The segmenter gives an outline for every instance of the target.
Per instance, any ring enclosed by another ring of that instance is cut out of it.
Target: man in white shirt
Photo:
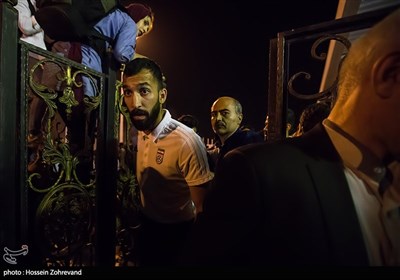
[[[202,211],[202,203],[213,174],[209,169],[205,147],[200,137],[190,128],[172,118],[168,110],[162,108],[167,98],[167,89],[160,67],[153,61],[147,58],[137,58],[127,64],[124,71],[123,86],[125,104],[129,110],[131,120],[138,131],[136,171],[138,183],[140,188],[142,221],[141,233],[138,242],[140,257],[139,263],[144,266],[150,265],[155,266],[173,264],[180,249],[180,245],[185,238],[197,214]]]

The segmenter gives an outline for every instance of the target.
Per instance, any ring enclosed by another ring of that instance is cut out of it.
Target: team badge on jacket
[[[157,151],[156,158],[156,162],[157,164],[161,164],[163,161],[164,156],[165,152],[165,150],[163,149],[158,149]]]

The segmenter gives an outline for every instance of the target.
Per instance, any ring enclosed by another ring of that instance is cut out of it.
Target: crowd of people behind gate
[[[95,24],[93,28],[112,40],[112,51],[114,59],[119,63],[125,63],[133,58],[142,56],[135,51],[137,38],[150,32],[153,27],[154,14],[150,7],[144,4],[136,3],[131,3],[124,6],[119,6],[108,13]],[[48,50],[82,64],[99,72],[103,72],[102,65],[105,58],[104,53],[98,53],[97,43],[93,45],[89,42],[71,41],[57,41],[47,35],[40,25],[35,16],[38,11],[36,0],[19,0],[15,6],[18,13],[18,24],[21,39],[38,47]],[[84,96],[96,96],[96,82],[85,75],[77,75],[76,82],[83,83],[83,87],[74,87],[74,93],[79,105],[73,108],[72,117],[67,117],[62,109],[58,111],[68,127],[71,149],[76,152],[84,148],[90,132],[86,130],[86,123],[91,117],[86,115],[83,100]],[[42,98],[30,91],[28,111],[29,113],[27,142],[29,150],[29,157],[28,172],[35,172],[39,167],[44,139],[43,131],[47,105]],[[51,90],[62,91],[56,73],[60,71],[59,66],[53,63],[46,63],[35,69],[34,82],[44,85]],[[29,70],[37,62],[44,58],[30,51]],[[105,49],[110,48],[110,43],[104,40]],[[45,5],[46,1],[40,1],[41,5]],[[56,21],[53,26],[57,26]]]
[[[312,105],[302,113],[297,134],[275,143],[266,143],[263,133],[241,128],[243,113],[239,100],[223,95],[212,104],[210,114],[211,126],[218,140],[214,150],[209,152],[196,131],[174,118],[165,107],[168,92],[164,74],[158,64],[150,58],[134,56],[134,45],[130,45],[130,54],[118,62],[126,63],[123,80],[123,97],[132,123],[138,131],[137,153],[135,170],[141,198],[140,209],[141,225],[138,243],[140,266],[227,266],[318,265],[370,266],[400,266],[400,146],[398,141],[400,137],[398,109],[400,105],[400,40],[396,33],[400,22],[400,10],[397,10],[375,25],[364,35],[354,42],[340,69],[337,100],[332,108],[320,103],[321,112],[307,128],[306,119],[319,110]],[[129,36],[142,35],[150,30],[154,19],[152,13],[147,13],[141,30]],[[33,31],[40,29],[31,16]],[[101,30],[108,19],[104,19],[97,27]],[[83,46],[82,55],[87,55]]]

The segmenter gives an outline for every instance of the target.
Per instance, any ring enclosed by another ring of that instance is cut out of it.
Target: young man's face
[[[140,20],[136,23],[138,32],[137,35],[137,37],[140,37],[148,33],[152,30],[153,26],[153,21],[151,17],[150,16],[146,16],[146,17]]]
[[[161,120],[162,118],[162,105],[165,101],[166,97],[166,89],[161,89],[159,90],[157,81],[149,70],[143,69],[138,74],[128,77],[124,76],[123,88],[124,94],[124,101],[130,113],[130,117],[134,126],[141,131],[152,131]]]

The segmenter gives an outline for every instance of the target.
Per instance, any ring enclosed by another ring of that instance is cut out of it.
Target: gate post
[[[20,198],[22,194],[18,176],[20,167],[17,145],[20,133],[17,124],[19,124],[18,101],[20,94],[17,92],[19,87],[17,77],[19,63],[18,60],[18,12],[12,7],[18,2],[15,0],[1,0],[0,3],[0,100],[0,194],[1,192],[0,242],[1,246],[14,250],[20,249],[21,244],[18,244],[21,236],[20,225]]]

